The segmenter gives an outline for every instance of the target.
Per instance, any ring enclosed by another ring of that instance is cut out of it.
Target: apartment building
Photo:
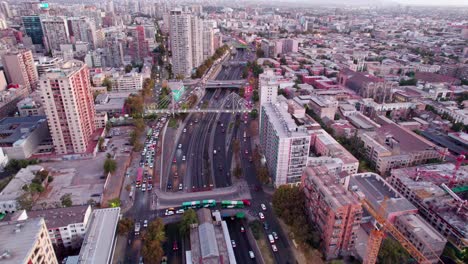
[[[36,68],[31,50],[24,49],[22,50],[10,51],[2,56],[2,61],[5,71],[7,79],[10,84],[17,84],[22,86],[26,88],[30,92],[36,88],[38,80],[38,73]]]
[[[44,116],[45,114],[42,104],[31,97],[26,97],[17,103],[18,112],[21,117],[34,116]]]
[[[310,100],[308,104],[309,108],[318,116],[322,119],[326,118],[329,120],[334,120],[334,117],[338,107],[338,101],[336,101],[333,97],[323,96],[311,96]]]
[[[282,101],[275,104],[267,103],[261,106],[260,139],[260,144],[266,159],[266,163],[275,186],[277,187],[284,184],[298,184],[304,169],[307,163],[307,159],[309,155],[310,137],[306,127],[297,125],[294,120],[288,112],[288,106],[286,101]]]
[[[275,75],[273,71],[272,70],[268,70],[263,73],[259,75],[259,89],[260,105],[262,105],[268,103],[276,103],[278,94],[279,84],[277,81],[279,77]]]
[[[173,71],[175,75],[179,75],[189,76],[194,68],[199,66],[203,61],[203,43],[202,38],[203,26],[202,22],[199,18],[188,13],[184,13],[181,9],[175,9],[170,11],[169,22],[170,44],[171,44],[172,58]]]
[[[41,17],[42,28],[44,36],[44,43],[47,50],[50,51],[54,50],[57,51],[61,50],[60,47],[61,44],[67,44],[71,43],[70,40],[70,34],[68,28],[67,21],[65,17],[57,16],[49,16],[45,17]]]
[[[137,92],[143,89],[143,78],[142,74],[135,72],[129,72],[131,73],[127,73],[123,74],[117,73],[112,76],[112,91],[117,92]]]
[[[72,43],[75,43],[79,41],[88,43],[92,48],[96,48],[96,28],[94,22],[90,18],[82,16],[84,17],[67,17],[67,23]]]
[[[31,36],[32,43],[36,45],[43,45],[43,33],[40,16],[34,15],[30,16],[23,16],[22,19],[23,25],[26,33],[30,38]]]
[[[212,26],[213,23],[210,21],[203,21],[203,39],[202,37],[203,45],[203,60],[205,60],[209,58],[213,55],[215,51],[214,40],[214,30]]]
[[[44,74],[48,71],[59,67],[62,62],[63,64],[63,59],[59,57],[49,57],[41,56],[36,59],[36,65],[37,71],[39,75],[40,76]]]
[[[324,156],[341,159],[342,163],[341,172],[348,174],[352,174],[357,173],[359,165],[359,161],[339,143],[329,134],[323,129],[319,129],[311,131],[311,137],[310,144],[311,142],[311,147],[315,154],[319,156]]]
[[[43,218],[45,222],[51,242],[55,246],[68,248],[79,248],[81,245],[84,237],[86,233],[88,221],[90,217],[92,210],[90,205],[82,205],[80,206],[76,206],[32,211],[27,212],[28,218]]]
[[[308,167],[305,171],[302,180],[302,185],[306,198],[306,207],[309,218],[313,225],[317,226],[322,237],[321,249],[327,260],[350,254],[354,248],[357,230],[361,221],[363,211],[360,203],[357,198],[345,190],[338,176],[330,174],[327,168],[322,165],[317,167]]]
[[[411,131],[395,123],[391,122],[382,125],[374,131],[366,132],[360,135],[360,138],[364,144],[364,149],[363,151],[368,158],[370,162],[376,169],[380,173],[387,176],[392,168],[413,166],[424,163],[432,159],[442,159],[442,154],[436,149],[436,145]]]
[[[0,241],[2,258],[0,260],[2,264],[58,264],[57,258],[54,252],[53,246],[47,233],[45,222],[42,218],[36,218],[23,221],[0,222]]]
[[[85,63],[77,60],[71,60],[62,64],[59,69],[48,72],[40,78],[40,88],[43,100],[45,110],[56,153],[61,154],[82,153],[86,152],[92,135],[95,130],[95,112],[88,69]]]
[[[463,183],[468,181],[468,169],[465,165],[455,171],[455,164],[445,163],[447,164],[436,164],[422,165],[414,167],[402,168],[392,170],[388,182],[414,205],[418,208],[419,214],[449,241],[458,248],[461,249],[468,247],[468,227],[465,222],[468,217],[468,210],[463,199],[459,195],[464,190]],[[449,187],[453,175],[455,175],[459,184],[457,184],[453,187]]]

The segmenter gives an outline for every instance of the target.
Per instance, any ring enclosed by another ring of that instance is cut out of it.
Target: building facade
[[[48,51],[56,50],[56,51],[60,50],[60,44],[70,44],[70,36],[68,28],[67,21],[64,17],[56,16],[54,17],[45,17],[41,18],[42,28],[44,36],[44,42],[45,46]]]
[[[348,254],[354,249],[357,231],[361,222],[363,211],[360,202],[351,194],[346,191],[339,181],[339,177],[329,174],[326,168],[320,166],[306,169],[302,181],[302,185],[306,198],[306,207],[309,218],[319,229],[322,238],[321,249],[327,259],[331,259]]]
[[[307,159],[309,154],[310,136],[304,127],[297,126],[291,116],[287,111],[287,103],[281,102],[276,104],[269,103],[262,105],[261,109],[260,138],[260,144],[265,157],[267,166],[273,181],[276,187],[286,184],[299,184],[303,170],[307,163]]]
[[[34,90],[36,88],[38,79],[38,73],[36,68],[31,50],[22,50],[12,51],[3,55],[2,60],[6,75],[9,83],[14,84],[18,84],[24,87],[30,91]]]
[[[31,37],[32,43],[36,45],[43,45],[43,33],[41,21],[40,17],[36,15],[32,16],[23,16],[22,19],[26,34],[30,37]]]
[[[46,114],[56,153],[61,154],[82,153],[86,152],[91,136],[95,130],[95,112],[88,69],[85,63],[75,60],[70,60],[62,64],[60,68],[54,71],[50,71],[41,77],[40,84],[41,93]]]

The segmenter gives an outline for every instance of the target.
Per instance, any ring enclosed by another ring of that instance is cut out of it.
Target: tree
[[[19,209],[22,209],[27,211],[31,210],[34,204],[34,202],[30,194],[26,192],[27,193],[23,193],[20,197],[17,198],[17,204]]]
[[[265,57],[265,53],[261,48],[257,48],[256,50],[256,54],[257,58],[261,58]]]
[[[238,92],[238,93],[240,97],[244,97],[245,93],[245,89],[244,88],[240,88]]]
[[[133,230],[134,226],[134,222],[132,219],[128,218],[121,218],[123,219],[119,220],[117,228],[117,233],[120,235],[124,235]]]
[[[284,57],[283,56],[280,60],[280,63],[284,65],[287,64],[286,58]]]
[[[256,119],[258,117],[258,113],[257,109],[253,109],[250,113],[250,117],[253,119]]]
[[[105,174],[112,173],[114,173],[115,172],[117,168],[117,164],[115,160],[111,158],[107,158],[104,163],[104,170]]]
[[[257,171],[257,177],[259,181],[265,184],[269,182],[269,176],[268,169],[264,166],[260,166]]]
[[[112,83],[111,79],[110,79],[106,77],[103,81],[102,84],[104,86],[105,86],[107,91],[111,91],[112,89]]]
[[[259,100],[259,95],[258,90],[254,90],[252,96],[252,98],[254,102],[258,102]]]
[[[288,185],[284,185],[275,190],[272,199],[273,208],[276,214],[285,221],[285,224],[292,225],[295,219],[296,218],[304,214],[305,210],[305,197],[303,192],[297,187],[293,187]]]
[[[64,207],[71,207],[73,204],[73,202],[71,198],[71,193],[67,193],[60,197],[61,205]]]
[[[134,119],[133,123],[136,129],[140,131],[143,131],[145,128],[145,124],[143,118],[136,118],[138,119]]]
[[[129,64],[125,66],[125,71],[126,73],[130,73],[132,71],[133,67],[131,64]]]
[[[105,129],[106,131],[104,132],[108,133],[112,127],[112,123],[109,121],[107,121],[106,124]]]
[[[240,166],[236,166],[233,171],[233,174],[236,178],[240,178],[242,175],[242,168]]]
[[[190,226],[190,225],[198,223],[198,218],[196,212],[192,209],[187,209],[189,210],[185,211],[182,217],[182,219],[179,225],[179,230],[181,235],[184,236],[189,234]]]
[[[121,200],[119,198],[115,198],[110,200],[109,199],[108,203],[111,208],[113,208],[120,207],[121,203]]]
[[[412,263],[410,260],[410,256],[404,248],[395,240],[391,238],[385,238],[380,248],[378,256],[378,262],[382,264],[406,263]]]
[[[101,151],[103,151],[103,147],[104,139],[103,137],[99,137],[98,142],[98,147],[99,151],[103,152]]]
[[[155,264],[160,264],[161,260],[164,255],[164,252],[162,248],[162,244],[166,239],[164,228],[164,224],[161,218],[156,218],[154,221],[150,222],[146,231],[143,235],[143,240],[144,244],[142,250],[142,255],[146,263]]]
[[[151,240],[149,241],[145,241],[141,251],[144,261],[144,263],[153,264],[157,264],[161,263],[161,261],[164,255],[164,251],[163,249],[160,241]]]

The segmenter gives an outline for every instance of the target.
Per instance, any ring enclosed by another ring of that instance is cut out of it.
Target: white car
[[[180,150],[182,148],[182,144],[179,144],[178,147]]]
[[[260,213],[258,214],[260,219],[262,220],[266,218],[265,217],[263,213],[262,212],[258,212]]]
[[[182,161],[185,161],[186,160],[186,156],[184,156],[186,155],[182,156]]]
[[[179,191],[182,191],[183,189],[183,185],[181,182],[179,185]]]
[[[167,216],[174,215],[174,211],[168,210],[166,210],[165,215]]]
[[[184,213],[184,209],[178,209],[176,212],[176,214],[183,214]]]
[[[144,220],[143,227],[145,227],[145,229],[148,225],[148,220]]]
[[[183,130],[183,134],[184,133],[187,131],[185,127]]]
[[[276,252],[278,251],[278,249],[276,245],[274,244],[271,245],[273,251]]]
[[[266,205],[262,203],[261,205],[260,205],[262,210],[265,211],[267,210]]]

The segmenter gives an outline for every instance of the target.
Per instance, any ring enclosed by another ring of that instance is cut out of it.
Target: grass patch
[[[169,123],[168,121],[168,125],[170,128],[174,128],[174,129],[178,127],[178,123],[176,118],[170,118]]]
[[[267,263],[274,263],[274,261],[272,253],[269,247],[270,247],[270,245],[268,241],[267,242],[265,236],[264,236],[258,240],[257,241],[258,246],[261,253],[266,264]]]

